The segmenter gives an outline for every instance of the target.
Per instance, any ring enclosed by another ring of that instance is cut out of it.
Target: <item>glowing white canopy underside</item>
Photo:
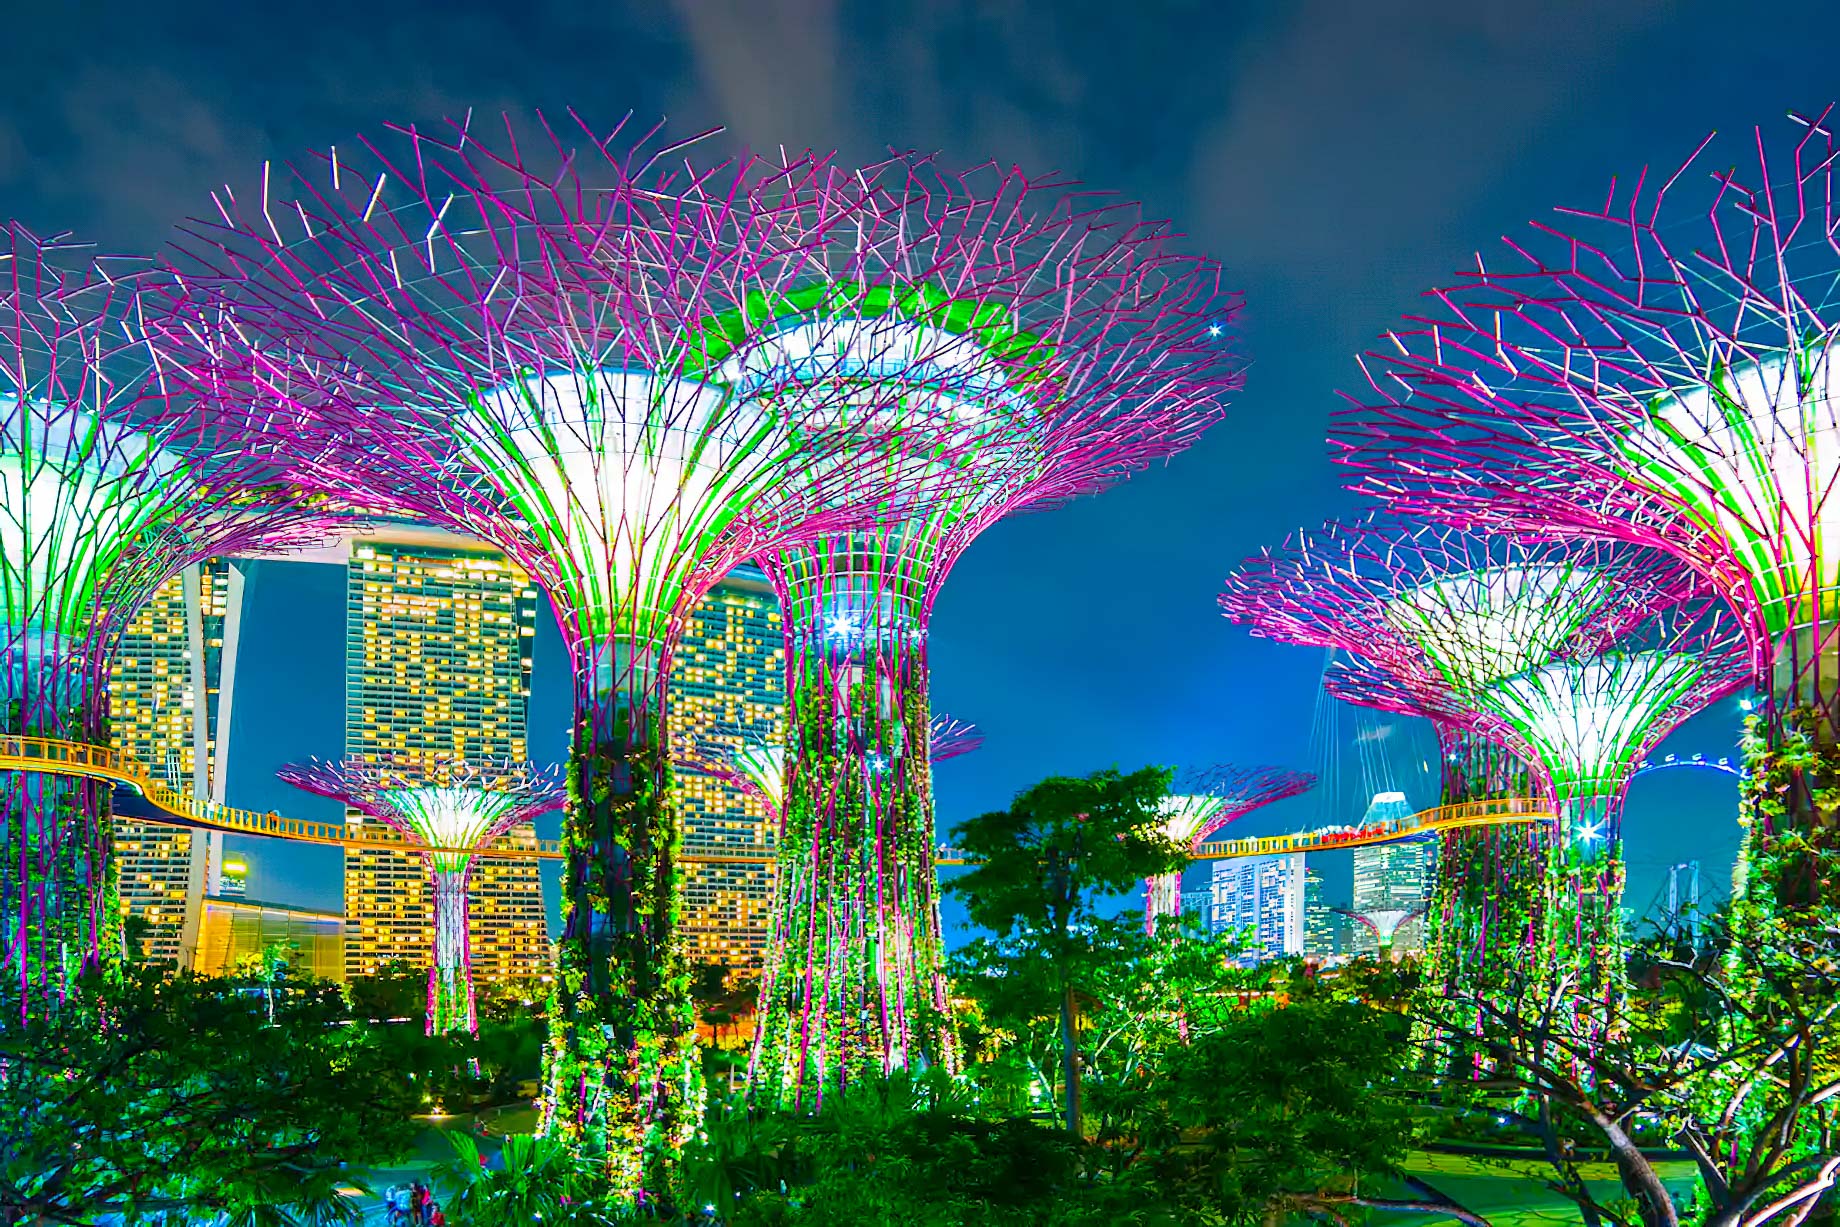
[[[502,833],[508,820],[524,800],[517,792],[446,786],[420,786],[385,790],[379,796],[399,820],[402,828],[431,846],[449,849],[473,849]]]
[[[783,812],[785,778],[786,774],[786,754],[783,747],[755,744],[735,752],[733,763],[759,790],[772,809]]]
[[[781,476],[788,439],[760,406],[733,403],[713,385],[633,371],[594,368],[570,374],[537,376],[492,392],[458,418],[456,429],[466,456],[514,506],[528,532],[563,567],[566,592],[553,595],[571,601],[597,637],[615,629],[653,641],[714,540]]]
[[[1401,593],[1384,608],[1382,617],[1395,631],[1420,647],[1430,661],[1456,686],[1469,691],[1544,663],[1573,636],[1610,594],[1609,580],[1600,572],[1563,563],[1537,566],[1492,568],[1438,578]]]
[[[884,468],[881,485],[907,495],[913,502],[908,542],[922,548],[931,536],[1003,496],[1006,484],[1035,478],[1046,456],[1031,400],[1012,385],[1009,372],[974,335],[933,327],[896,313],[865,317],[837,316],[793,323],[741,351],[718,370],[739,395],[775,404],[803,432],[842,427],[862,438],[887,436],[888,445],[876,448]],[[807,484],[823,487],[835,498],[876,483],[862,477],[875,459],[846,450],[842,457],[809,470]],[[838,481],[833,470],[847,464],[856,479]]]
[[[761,338],[718,367],[718,377],[729,383],[738,397],[772,397],[794,388],[825,388],[822,410],[839,412],[864,406],[879,413],[895,413],[888,393],[899,389],[901,417],[920,412],[939,420],[976,423],[995,407],[1015,409],[1016,397],[1001,368],[973,335],[945,331],[893,313],[865,318],[842,316],[800,321]]]
[[[1478,700],[1520,731],[1542,759],[1556,786],[1618,788],[1653,740],[1669,731],[1658,723],[1684,698],[1705,671],[1697,657],[1665,652],[1613,653],[1587,660],[1558,662],[1506,679],[1478,696]]]
[[[97,590],[115,559],[182,497],[179,460],[143,435],[115,428],[82,411],[36,406],[28,409],[15,397],[0,397],[0,564],[0,625],[56,635],[80,635],[92,612]]]
[[[1747,574],[1772,631],[1812,623],[1817,607],[1832,616],[1840,583],[1840,440],[1840,378],[1834,340],[1827,339],[1799,353],[1717,370],[1713,377],[1648,405],[1648,425],[1627,435],[1626,451],[1637,462],[1636,479],[1689,505],[1701,522],[1722,534]]]
[[[1167,795],[1160,804],[1163,832],[1172,841],[1186,844],[1195,839],[1226,805],[1226,798],[1204,794],[1188,795]]]

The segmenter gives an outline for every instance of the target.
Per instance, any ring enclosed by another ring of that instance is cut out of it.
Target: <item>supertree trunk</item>
[[[1626,950],[1621,912],[1626,875],[1620,836],[1622,793],[1580,787],[1561,790],[1556,801],[1560,820],[1553,866],[1549,961],[1555,970],[1573,975],[1578,1009],[1587,1018],[1595,1014],[1605,1018],[1626,992]]]
[[[470,953],[468,892],[473,861],[469,854],[437,853],[423,857],[431,879],[434,940],[429,974],[427,1031],[430,1035],[459,1031],[477,1033],[476,1000]]]
[[[689,1142],[703,1101],[688,964],[680,934],[682,894],[676,867],[682,841],[673,805],[660,676],[669,649],[618,647],[612,667],[602,667],[588,686],[579,688],[562,837],[564,855],[563,930],[549,1044],[544,1128],[574,1141],[584,1153],[605,1154],[615,1189],[643,1195],[661,1189],[663,1164]]]
[[[784,603],[793,650],[788,653],[789,761],[777,912],[784,952],[769,966],[762,990],[761,1027],[754,1059],[756,1097],[794,1107],[815,1108],[825,1093],[908,1066],[953,1063],[947,1028],[929,754],[930,716],[924,622],[917,602],[891,598],[882,584],[871,600],[841,602],[834,577],[822,576],[788,589]]]
[[[1535,963],[1544,936],[1551,888],[1549,837],[1542,824],[1518,824],[1454,830],[1442,835],[1437,871],[1426,917],[1426,989],[1444,1002],[1474,1002],[1511,993],[1516,974]],[[1526,794],[1530,784],[1526,769],[1511,755],[1474,733],[1441,725],[1438,730],[1445,771],[1442,801],[1444,805]],[[1453,1052],[1451,1076],[1473,1077],[1480,1069],[1480,1053],[1459,1049]],[[1471,1017],[1471,1030],[1480,1035],[1482,1020],[1479,1008]]]
[[[0,818],[4,834],[4,869],[0,873],[0,916],[5,919],[4,979],[0,981],[0,1001],[7,1015],[24,1020],[37,1009],[61,1001],[78,975],[120,955],[122,932],[112,847],[111,791],[107,782],[52,774],[0,772]],[[5,649],[5,733],[107,746],[106,693],[70,646],[55,637],[28,636]]]

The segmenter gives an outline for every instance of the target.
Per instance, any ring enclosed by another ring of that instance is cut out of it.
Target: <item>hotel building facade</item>
[[[170,786],[201,801],[222,802],[243,604],[244,571],[232,560],[216,559],[188,567],[161,586],[124,632],[111,669],[110,715],[113,744],[142,762]],[[223,860],[223,834],[123,819],[116,824],[115,846],[124,914],[145,919],[140,956],[176,967],[191,967],[196,959],[204,898],[218,889]]]

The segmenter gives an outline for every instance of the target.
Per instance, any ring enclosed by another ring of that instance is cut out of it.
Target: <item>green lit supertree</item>
[[[1266,805],[1303,793],[1316,785],[1315,775],[1270,767],[1247,768],[1220,766],[1187,774],[1177,781],[1175,790],[1161,804],[1161,833],[1174,844],[1194,850],[1222,827]],[[1182,872],[1178,871],[1145,880],[1145,926],[1153,934],[1160,918],[1180,916]]]
[[[782,957],[767,967],[751,1092],[756,1101],[809,1108],[854,1080],[909,1067],[955,1064],[947,1016],[928,754],[931,609],[951,569],[982,531],[1006,516],[1096,490],[1186,446],[1222,414],[1242,365],[1228,347],[1235,303],[1220,293],[1216,265],[1177,250],[1168,224],[1145,220],[1135,206],[1101,200],[997,165],[951,175],[932,164],[900,159],[864,172],[876,220],[852,240],[828,293],[761,304],[774,338],[726,366],[737,390],[760,398],[906,407],[918,424],[893,442],[906,470],[898,497],[840,530],[759,557],[782,598],[789,720],[784,836],[778,848]]]
[[[1830,532],[1840,480],[1840,278],[1832,108],[1774,135],[1760,128],[1702,142],[1675,167],[1611,180],[1609,192],[1581,206],[1556,209],[1432,293],[1364,359],[1365,385],[1351,390],[1332,437],[1362,486],[1408,515],[1551,539],[1617,540],[1670,553],[1728,601],[1746,636],[1753,684],[1763,699],[1747,747],[1750,782],[1741,797],[1749,887],[1733,905],[1739,928],[1763,938],[1802,916],[1820,933],[1832,930],[1840,885],[1840,553]]]
[[[317,760],[286,766],[276,773],[281,780],[310,793],[335,800],[384,823],[407,838],[420,856],[431,883],[433,939],[425,1030],[431,1035],[451,1031],[477,1032],[477,1017],[470,948],[468,889],[478,853],[518,825],[561,806],[565,794],[560,780],[529,764],[495,760],[419,760],[411,758],[370,761],[354,756],[332,762]]]
[[[42,238],[11,221],[0,258],[0,703],[0,735],[107,746],[109,661],[122,631],[157,588],[184,567],[216,554],[282,543],[311,520],[300,495],[277,484],[264,424],[232,406],[210,414],[171,394],[142,330],[138,297],[151,275],[144,261],[101,257],[63,236]],[[76,973],[121,952],[120,910],[112,848],[108,783],[49,772],[0,772],[0,927],[0,1010],[16,1018],[59,1001]]]

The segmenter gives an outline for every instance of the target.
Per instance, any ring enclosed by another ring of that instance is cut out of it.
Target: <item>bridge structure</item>
[[[144,763],[116,748],[40,737],[0,735],[0,770],[77,776],[105,780],[138,794],[155,812],[135,815],[135,820],[328,846],[390,847],[407,852],[470,851],[475,855],[507,859],[560,860],[560,841],[506,837],[483,849],[444,849],[424,845],[384,827],[296,818],[205,802],[170,786]],[[1289,834],[1204,842],[1195,848],[1192,859],[1209,860],[1319,852],[1429,838],[1445,832],[1476,827],[1557,821],[1549,805],[1536,798],[1510,797],[1455,803],[1356,827],[1336,826]],[[688,863],[760,865],[775,859],[771,847],[720,853],[693,852],[682,857]],[[957,849],[941,846],[934,860],[943,867],[975,864]]]
[[[1508,797],[1453,803],[1388,820],[1353,827],[1335,826],[1288,834],[1204,842],[1196,846],[1191,859],[1210,860],[1318,852],[1431,838],[1445,832],[1478,827],[1556,822],[1557,816],[1547,802],[1538,798]],[[975,864],[957,849],[941,847],[935,862],[943,866]]]
[[[474,855],[505,859],[561,860],[559,840],[533,840],[507,836],[482,849],[446,849],[425,845],[382,826],[292,818],[273,812],[254,811],[205,802],[174,788],[154,774],[146,764],[114,747],[29,736],[0,736],[0,770],[76,776],[107,781],[140,796],[154,812],[134,815],[133,820],[329,846],[389,847],[406,852],[469,852]],[[726,854],[688,854],[682,859],[697,863],[760,864],[774,859],[770,848]]]

